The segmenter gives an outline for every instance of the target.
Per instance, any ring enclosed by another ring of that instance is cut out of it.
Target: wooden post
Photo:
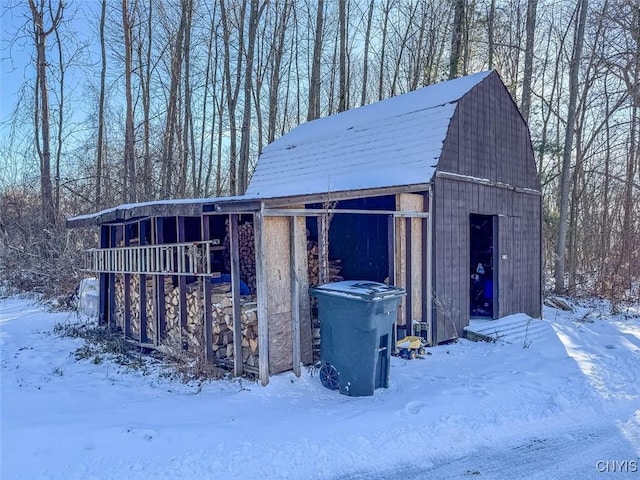
[[[106,273],[100,273],[99,276],[99,324],[102,325],[108,324],[109,315],[110,297],[114,295],[113,289],[109,290],[109,278],[110,274]],[[103,249],[109,248],[109,227],[105,225],[100,225],[100,248]]]
[[[165,284],[165,275],[155,275],[154,279],[156,294],[157,323],[158,329],[156,333],[155,345],[159,345],[166,332],[166,327]],[[155,217],[155,241],[156,245],[164,245],[164,219],[161,217]]]
[[[212,339],[213,329],[212,320],[211,277],[205,276],[203,279],[203,329],[204,339],[205,357],[208,361],[213,359],[213,354]],[[210,215],[203,215],[201,223],[202,236],[202,240],[211,240],[210,225]],[[207,267],[207,272],[211,274],[211,261],[209,249],[207,247],[205,260]]]
[[[141,343],[148,343],[147,330],[147,310],[146,312],[147,288],[146,281],[147,277],[145,273],[146,269],[147,268],[142,260],[143,251],[136,252],[137,257],[137,267],[140,272],[139,277],[140,280],[139,285],[140,320],[140,333],[139,338]],[[139,231],[139,245],[142,246],[147,245],[146,233],[147,229],[147,220],[139,221],[138,233]]]
[[[124,277],[124,333],[125,337],[131,337],[131,291],[130,293],[131,285],[131,275],[125,272]],[[129,246],[130,242],[129,227],[131,226],[125,224],[123,227],[123,243],[125,248]],[[121,267],[126,264],[126,253],[123,255]]]
[[[406,333],[408,336],[413,334],[412,324],[413,322],[413,293],[412,270],[412,218],[406,217],[405,219],[405,282],[404,287],[407,293],[406,298],[405,321]]]
[[[389,270],[388,274],[389,284],[392,285],[396,285],[395,274],[395,232],[395,220],[393,216],[388,216],[388,228],[387,232],[388,248]]]
[[[269,381],[269,348],[267,306],[266,275],[265,259],[263,254],[264,242],[264,216],[259,212],[254,215],[254,234],[256,257],[256,279],[257,295],[259,358],[259,376],[263,386],[267,385]]]
[[[178,278],[179,307],[180,329],[180,337],[182,340],[182,336],[187,326],[187,314],[186,287],[186,277],[183,275],[179,275]],[[177,217],[177,240],[179,244],[185,242],[185,221],[183,216]],[[184,257],[178,251],[177,265],[183,265],[185,261]]]
[[[433,200],[434,200],[433,189],[431,186],[429,189],[428,204],[427,234],[426,263],[426,280],[427,310],[428,338],[427,340],[430,345],[435,345],[437,340],[435,320],[433,315],[435,306],[433,301],[434,291],[434,275],[433,266],[434,262],[433,241],[434,214],[435,210]]]
[[[422,220],[418,217],[410,215],[414,213],[423,213],[424,201],[422,195],[414,194],[397,194],[396,199],[396,207],[398,212],[407,214],[407,217],[396,218],[396,234],[397,238],[395,255],[396,259],[396,285],[404,288],[407,292],[401,303],[401,311],[400,324],[404,323],[407,336],[412,334],[411,327],[413,319],[422,321],[424,313],[422,308],[424,286],[422,282],[423,275],[421,269],[424,257],[422,245],[423,241],[422,232]]]
[[[328,214],[329,213],[317,216],[318,228],[318,252],[319,270],[318,285],[322,285],[328,283],[329,275],[329,255],[328,251],[329,235],[329,223]]]
[[[425,194],[423,197],[423,211],[429,212],[429,218],[422,218],[422,250],[424,253],[423,259],[425,260],[421,263],[422,279],[422,284],[424,289],[422,311],[424,320],[427,324],[427,342],[432,346],[431,321],[432,316],[431,311],[432,296],[431,287],[431,241],[430,236],[431,232],[430,225],[430,220],[431,214],[429,204],[429,197]]]
[[[239,255],[238,232],[238,226],[239,214],[231,214],[229,217],[230,241],[230,254],[231,274],[232,292],[233,324],[234,369],[234,375],[241,375],[243,371],[242,338],[241,310],[240,297],[240,272]]]
[[[292,302],[291,303],[291,318],[292,322],[291,326],[292,342],[292,368],[295,375],[300,378],[301,372],[300,324],[300,282],[297,271],[298,247],[297,217],[293,216],[290,220],[290,231],[291,245],[290,262]]]
[[[108,311],[107,324],[109,329],[115,328],[113,327],[118,325],[117,324],[114,314],[116,306],[115,303],[115,273],[109,273],[108,276],[109,303]],[[117,226],[113,225],[108,227],[109,235],[109,248],[115,248],[117,244]]]

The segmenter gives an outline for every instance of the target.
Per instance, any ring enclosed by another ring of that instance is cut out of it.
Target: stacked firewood
[[[240,277],[247,285],[254,295],[256,291],[256,270],[255,243],[253,227],[252,223],[247,222],[238,226],[238,236],[239,258]],[[230,272],[230,237],[228,224],[227,220],[227,231],[224,242],[225,250],[225,266]]]
[[[317,242],[311,241],[307,241],[307,254],[308,266],[309,286],[317,286],[319,283],[319,276],[320,264],[318,254],[318,246]],[[341,260],[339,259],[329,259],[329,275],[328,282],[335,282],[344,280],[344,278],[339,275],[342,269]]]
[[[140,301],[140,276],[136,274],[131,274],[130,277],[130,333],[135,337],[139,337],[140,333],[140,322],[141,318]],[[153,298],[153,279],[147,276],[146,285],[147,290],[145,307],[146,319],[146,333],[149,342],[152,342],[156,335],[156,325],[154,313]],[[115,300],[116,308],[115,313],[117,326],[124,330],[125,300],[125,288],[124,275],[119,274],[116,278],[115,285]]]
[[[233,359],[235,355],[233,341],[233,305],[231,297],[226,295],[213,295],[213,302],[212,316],[213,320],[213,347],[214,355],[219,359]],[[258,330],[257,307],[257,303],[244,303],[241,307],[241,330],[242,340],[241,344],[242,352],[242,360],[246,365],[254,367],[258,365]]]
[[[125,300],[124,274],[115,274],[115,289],[114,293],[115,307],[114,315],[117,327],[123,330],[124,328]]]
[[[166,292],[165,299],[166,336],[172,344],[180,343],[189,350],[204,350],[204,300],[201,283],[187,285],[186,298],[186,328],[180,329],[180,308],[179,289],[176,287]],[[221,359],[233,360],[234,356],[233,333],[233,307],[230,295],[222,294],[213,294],[212,299],[212,348],[216,358]],[[256,303],[245,303],[241,306],[242,350],[243,362],[250,366],[258,366],[258,342],[257,307]]]

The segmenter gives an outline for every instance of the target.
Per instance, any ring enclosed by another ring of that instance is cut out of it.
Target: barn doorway
[[[497,277],[496,273],[497,235],[497,216],[474,214],[470,214],[470,317],[476,317],[495,318],[497,297],[496,293]]]

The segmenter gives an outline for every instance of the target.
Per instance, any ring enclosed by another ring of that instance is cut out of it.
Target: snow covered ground
[[[199,387],[165,379],[158,368],[145,372],[128,370],[107,359],[96,365],[91,359],[76,361],[73,353],[83,345],[83,340],[57,337],[53,332],[55,323],[75,320],[67,313],[48,313],[26,299],[0,299],[1,396],[1,479],[197,479],[216,478],[305,479],[552,478],[640,478],[640,313],[637,309],[626,316],[599,315],[603,305],[570,313],[545,308],[545,320],[536,320],[535,335],[523,342],[473,343],[465,340],[431,349],[425,359],[407,360],[392,357],[390,389],[378,389],[373,397],[350,398],[322,387],[317,376],[305,369],[300,379],[289,373],[276,376],[266,388],[245,380],[216,381]]]

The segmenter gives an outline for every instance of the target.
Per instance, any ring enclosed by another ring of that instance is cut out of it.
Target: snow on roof
[[[248,188],[247,195],[256,198],[269,198],[417,184],[430,182],[438,162],[451,119],[455,111],[456,102],[492,72],[486,71],[423,88],[379,102],[302,124],[264,148]]]

